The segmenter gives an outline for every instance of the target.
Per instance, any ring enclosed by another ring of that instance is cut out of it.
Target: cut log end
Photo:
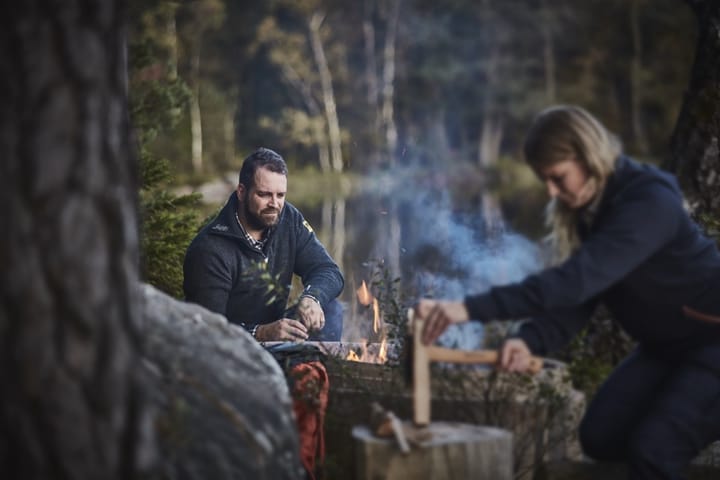
[[[453,422],[433,422],[420,430],[409,422],[403,422],[408,440],[413,446],[409,453],[402,453],[393,439],[377,438],[367,426],[356,426],[352,432],[355,444],[356,466],[356,478],[360,480],[437,479],[490,478],[497,480],[509,480],[513,478],[512,463],[512,434],[504,429]]]

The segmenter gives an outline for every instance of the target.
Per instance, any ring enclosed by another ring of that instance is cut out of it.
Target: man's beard
[[[278,209],[270,208],[261,211],[261,215],[257,215],[250,211],[248,204],[248,196],[246,193],[243,203],[243,209],[245,220],[250,228],[254,230],[263,230],[278,223],[280,215],[280,211]],[[262,216],[262,213],[271,213],[276,211],[277,215],[272,220]]]

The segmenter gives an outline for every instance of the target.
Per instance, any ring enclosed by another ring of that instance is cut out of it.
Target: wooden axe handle
[[[429,360],[441,362],[467,364],[497,364],[500,356],[496,350],[460,350],[434,346],[429,346],[425,348]],[[539,372],[543,366],[543,358],[531,356],[529,371],[534,374]]]

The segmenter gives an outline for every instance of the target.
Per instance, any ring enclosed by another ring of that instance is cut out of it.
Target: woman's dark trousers
[[[697,349],[684,357],[674,358],[651,354],[639,348],[621,363],[601,387],[589,406],[580,427],[580,442],[586,454],[599,461],[624,462],[629,466],[629,479],[680,480],[691,460],[708,444],[720,438],[720,344]]]

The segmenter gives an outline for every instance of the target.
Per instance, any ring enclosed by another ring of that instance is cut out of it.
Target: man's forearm
[[[324,308],[327,304],[341,293],[344,286],[344,279],[338,268],[327,268],[326,271],[316,273],[307,279],[304,290],[301,296],[308,296],[316,300]]]

